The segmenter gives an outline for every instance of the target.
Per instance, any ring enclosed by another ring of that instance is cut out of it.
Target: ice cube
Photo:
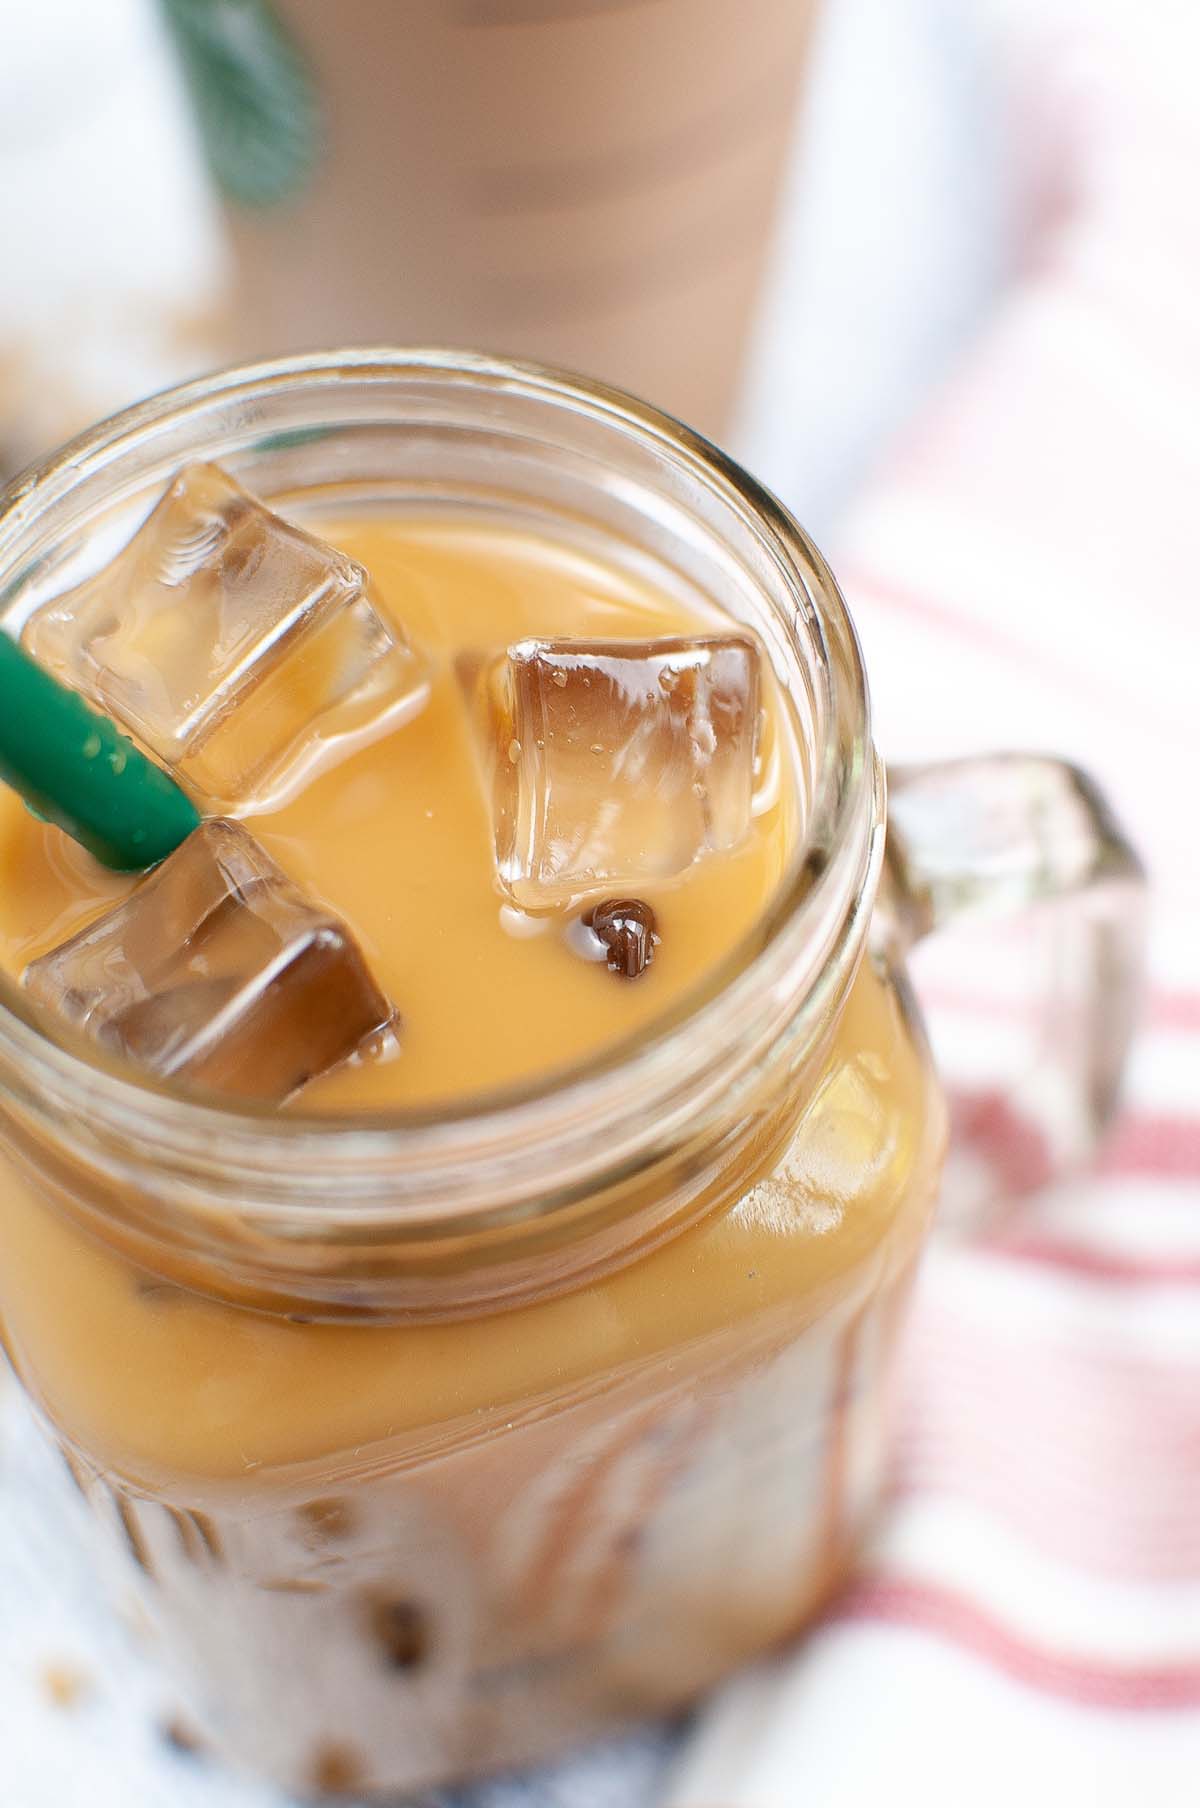
[[[367,574],[355,561],[272,513],[214,464],[195,464],[184,469],[122,552],[98,574],[37,610],[25,627],[24,642],[34,657],[119,720],[199,794],[224,809],[277,802],[322,765],[417,712],[429,692],[425,663],[397,630],[386,624],[371,599]]]
[[[748,635],[730,634],[648,641],[523,640],[495,660],[460,662],[460,679],[468,693],[492,785],[497,872],[516,904],[527,910],[550,909],[599,888],[636,887],[649,880],[674,878],[704,855],[733,848],[749,830],[759,707],[759,652]]]
[[[32,996],[112,1050],[158,1073],[242,1097],[279,1100],[349,1055],[391,1019],[391,1013],[347,927],[295,887],[244,826],[216,818],[198,828],[122,902],[71,939],[29,965],[22,979]]]

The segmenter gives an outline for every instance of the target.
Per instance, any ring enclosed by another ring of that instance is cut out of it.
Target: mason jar
[[[0,602],[8,629],[109,555],[181,463],[212,458],[287,510],[450,508],[575,539],[619,565],[687,584],[755,632],[797,729],[803,827],[792,864],[748,938],[653,1032],[539,1085],[433,1110],[338,1116],[197,1102],[48,1035],[11,979],[0,995],[0,1326],[7,1352],[198,1727],[227,1756],[300,1794],[393,1793],[513,1765],[689,1701],[735,1666],[799,1630],[843,1577],[879,1498],[891,1354],[938,1191],[947,1117],[903,966],[910,942],[954,915],[1033,907],[1068,925],[1073,961],[1055,965],[1054,1017],[1088,1029],[1054,1045],[1054,1097],[1082,1147],[1107,1116],[1131,1022],[1137,975],[1138,863],[1085,777],[1050,760],[1009,758],[899,774],[891,834],[858,645],[830,569],[781,506],[711,445],[624,395],[541,368],[446,352],[352,351],[240,369],[160,396],[98,427],[10,487],[0,511]]]

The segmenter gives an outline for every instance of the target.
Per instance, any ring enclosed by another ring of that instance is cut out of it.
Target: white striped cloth
[[[1196,812],[1200,719],[1200,7],[1171,0],[1011,0],[993,8],[996,55],[1005,60],[1013,166],[1023,171],[1026,231],[1012,284],[976,344],[853,514],[834,556],[867,648],[881,744],[894,759],[1017,746],[1068,753],[1102,779],[1149,860],[1154,884],[1148,1008],[1120,1122],[1092,1172],[1041,1191],[981,1241],[936,1243],[924,1266],[907,1343],[890,1512],[855,1584],[797,1652],[733,1682],[706,1712],[663,1797],[667,1808],[845,1808],[919,1797],[925,1808],[1013,1803],[1184,1808],[1200,1800],[1200,859]],[[979,940],[922,955],[915,964],[950,1081],[972,1074],[972,1051],[1003,1049],[1016,1013]],[[1023,1180],[1021,1146],[990,1138],[999,1186]]]

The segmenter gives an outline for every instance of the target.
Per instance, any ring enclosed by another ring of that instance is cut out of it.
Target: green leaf
[[[208,159],[218,186],[233,201],[260,208],[291,198],[304,183],[316,162],[320,135],[320,116],[315,80],[304,52],[267,0],[162,0],[169,29],[179,53]]]

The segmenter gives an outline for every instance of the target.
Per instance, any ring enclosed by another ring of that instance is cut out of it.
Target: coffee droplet
[[[415,1670],[427,1656],[430,1639],[427,1615],[423,1609],[411,1600],[384,1598],[371,1603],[370,1616],[374,1637],[388,1667],[402,1671]]]
[[[604,946],[608,969],[615,974],[631,979],[639,976],[653,960],[655,948],[660,940],[655,913],[650,905],[639,899],[615,899],[602,902],[582,919]]]
[[[360,1793],[365,1781],[366,1774],[364,1766],[354,1749],[348,1745],[336,1742],[329,1742],[317,1748],[313,1755],[311,1773],[312,1787],[319,1796],[347,1796]]]
[[[203,1754],[203,1742],[193,1727],[180,1716],[172,1716],[160,1723],[159,1730],[161,1738],[168,1747],[179,1755],[187,1757],[197,1757]]]
[[[305,1542],[314,1545],[344,1541],[354,1532],[354,1509],[350,1501],[340,1498],[329,1497],[314,1499],[304,1503],[296,1510]]]

